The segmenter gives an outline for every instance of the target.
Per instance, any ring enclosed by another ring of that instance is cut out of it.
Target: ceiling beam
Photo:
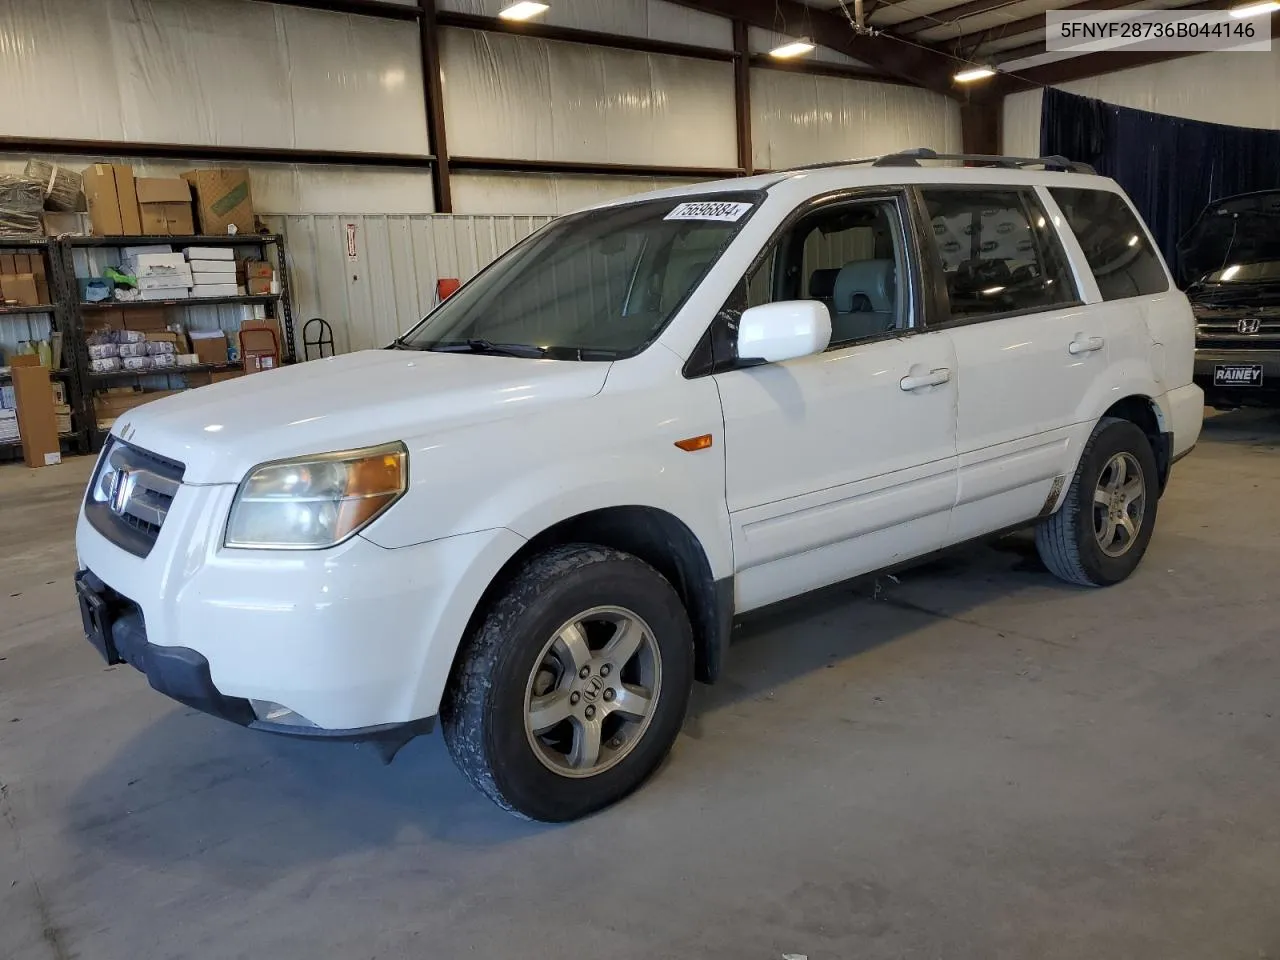
[[[933,11],[930,15],[920,17],[886,26],[885,30],[902,35],[909,35],[927,30],[949,25],[958,20],[991,12],[1021,0],[971,0],[962,4]]]
[[[994,27],[988,42],[1027,33],[1044,30],[1046,21],[1045,13],[1040,13]],[[1072,4],[1061,9],[1079,12],[1107,10],[1128,7],[1134,0],[1081,0],[1081,2]]]
[[[674,0],[681,5],[731,19],[740,20],[758,28],[795,37],[807,36],[815,43],[834,49],[869,65],[876,71],[892,75],[954,98],[964,96],[951,82],[958,61],[940,49],[910,45],[885,36],[873,37],[857,35],[848,21],[841,13],[809,7],[797,0]]]

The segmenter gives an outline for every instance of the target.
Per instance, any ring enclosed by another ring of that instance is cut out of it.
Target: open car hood
[[[1207,206],[1178,243],[1178,279],[1182,287],[1198,281],[1218,282],[1222,271],[1234,265],[1256,264],[1271,261],[1280,263],[1280,189],[1235,195],[1217,200]],[[1276,287],[1280,290],[1280,267],[1276,273]],[[1224,281],[1220,290],[1230,285]]]

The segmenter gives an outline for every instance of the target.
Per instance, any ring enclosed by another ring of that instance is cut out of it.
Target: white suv
[[[87,635],[108,661],[133,663],[162,694],[248,727],[292,735],[377,742],[386,757],[439,718],[452,756],[473,783],[504,808],[537,820],[570,820],[618,800],[641,783],[673,746],[694,679],[712,683],[722,672],[734,615],[981,536],[1031,525],[1048,569],[1073,584],[1103,586],[1125,579],[1145,552],[1172,463],[1196,443],[1203,393],[1193,383],[1194,321],[1144,226],[1117,185],[1058,159],[944,157],[918,151],[657,192],[560,218],[507,253],[388,348],[303,364],[170,397],[120,417],[96,468],[78,521],[78,590]]]

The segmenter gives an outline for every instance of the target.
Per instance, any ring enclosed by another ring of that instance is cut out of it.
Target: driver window
[[[831,204],[806,215],[776,243],[773,249],[747,278],[747,305],[802,299],[818,300],[827,307],[832,323],[831,347],[842,346],[910,327],[905,295],[898,282],[902,274],[902,247],[896,203],[886,200]]]

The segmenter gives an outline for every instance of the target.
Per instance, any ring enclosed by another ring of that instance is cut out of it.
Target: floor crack
[[[36,914],[40,925],[42,938],[48,946],[55,960],[72,960],[73,955],[67,950],[63,933],[54,920],[50,906],[40,886],[39,882],[26,863],[26,859],[9,795],[8,784],[0,783],[0,817],[12,833],[14,845],[18,858],[23,864],[34,894]]]

